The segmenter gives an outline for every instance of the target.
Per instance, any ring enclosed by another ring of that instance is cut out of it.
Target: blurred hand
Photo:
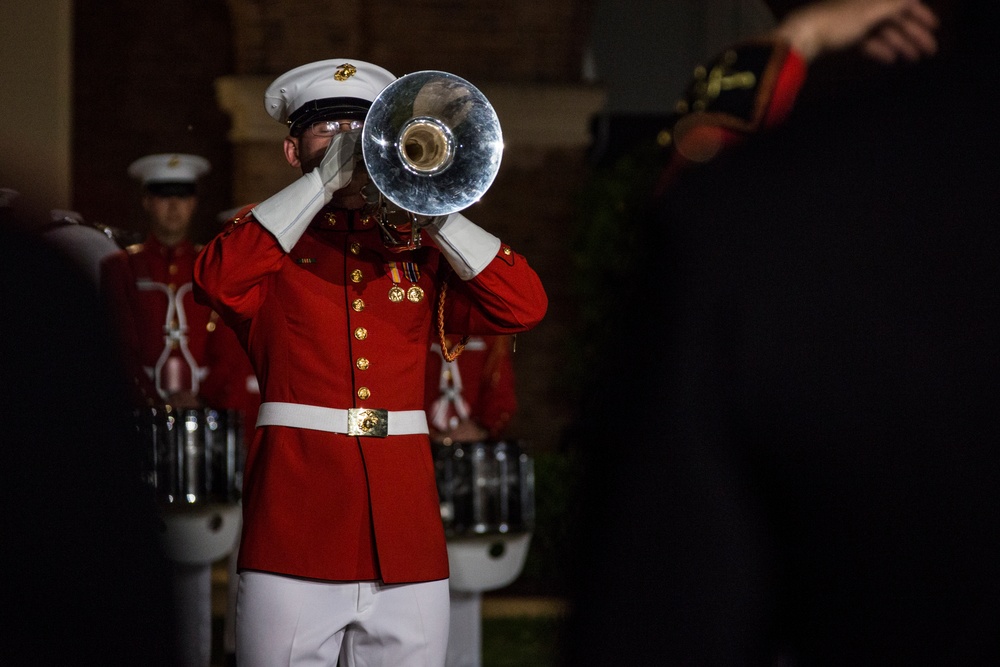
[[[449,444],[457,442],[480,442],[487,439],[489,432],[472,420],[463,420],[454,428],[450,430],[442,432],[436,432],[432,434],[432,440],[436,442],[443,442]]]
[[[175,409],[197,409],[201,408],[201,403],[198,397],[192,392],[187,390],[171,393],[166,402]]]
[[[808,62],[827,52],[858,48],[869,57],[879,62],[891,64],[901,60],[914,61],[933,55],[937,50],[936,30],[939,22],[934,12],[919,0],[825,0],[805,5],[789,14],[774,30],[776,35],[789,41],[794,49]]]

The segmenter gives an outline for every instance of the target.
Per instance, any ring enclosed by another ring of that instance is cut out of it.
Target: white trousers
[[[450,593],[450,627],[446,663],[446,667],[482,667],[482,627],[481,608],[482,592],[452,591]]]
[[[241,574],[237,601],[236,650],[238,667],[316,666],[321,667],[339,667],[442,667],[445,663],[449,625],[449,593],[448,580],[419,583],[388,585],[378,582],[335,583],[299,579],[266,573],[250,571]]]
[[[226,604],[223,627],[223,647],[226,655],[235,654],[236,638],[235,630],[236,624],[236,601],[238,590],[238,575],[237,568],[239,541],[239,535],[233,552],[227,558],[227,571]]]
[[[211,564],[197,564],[173,563],[173,588],[178,636],[179,667],[209,667],[211,656]]]

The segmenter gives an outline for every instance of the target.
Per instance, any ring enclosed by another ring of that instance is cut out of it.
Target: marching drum
[[[445,667],[477,667],[482,664],[481,600],[483,592],[503,588],[517,579],[525,564],[534,527],[534,462],[519,441],[488,441],[432,445],[449,561],[449,641]]]
[[[475,536],[531,532],[534,527],[534,472],[533,461],[519,441],[487,441],[433,445],[436,475],[443,521],[447,537]]]
[[[138,429],[146,444],[143,471],[144,480],[154,489],[163,520],[161,542],[168,558],[178,563],[209,564],[235,551],[241,525],[241,497],[244,454],[242,413],[234,410],[194,409],[168,410],[153,408],[137,415]]]
[[[242,524],[242,507],[239,502],[242,485],[243,444],[241,412],[233,410],[159,408],[137,411],[136,421],[140,437],[145,440],[143,476],[155,493],[160,512],[159,540],[162,553],[172,564],[171,585],[176,614],[174,618],[181,665],[207,665],[211,649],[212,621],[212,565],[237,551]]]

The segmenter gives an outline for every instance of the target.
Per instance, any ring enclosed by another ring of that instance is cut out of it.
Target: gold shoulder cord
[[[445,297],[447,289],[447,282],[442,282],[439,293],[437,316],[438,333],[443,357],[448,362],[454,361],[461,353],[464,349],[470,337],[466,334],[451,352],[449,351],[444,331],[444,311]]]

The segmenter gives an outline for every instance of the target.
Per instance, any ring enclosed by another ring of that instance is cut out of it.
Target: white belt
[[[385,437],[391,435],[429,434],[425,411],[421,410],[399,411],[360,408],[340,409],[285,402],[263,402],[258,413],[257,426],[283,426],[318,430],[355,436]]]

